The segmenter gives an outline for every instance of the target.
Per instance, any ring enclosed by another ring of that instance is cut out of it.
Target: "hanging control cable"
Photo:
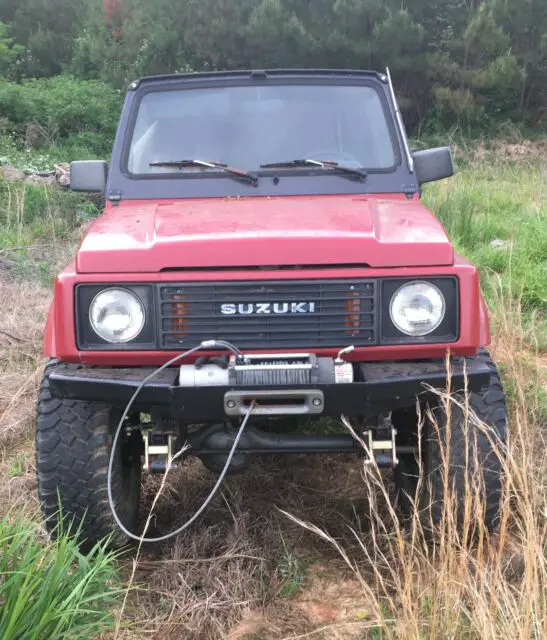
[[[188,356],[202,349],[209,349],[220,347],[230,350],[239,358],[243,358],[242,352],[229,342],[220,340],[208,340],[203,342],[189,350],[176,356],[169,360],[142,380],[127,404],[117,426],[112,443],[107,474],[107,489],[109,506],[115,521],[118,526],[128,537],[141,543],[146,542],[159,542],[167,540],[178,535],[187,529],[205,510],[216,494],[226,475],[240,440],[254,407],[254,400],[250,405],[239,428],[225,464],[214,486],[200,507],[189,520],[172,532],[158,537],[150,537],[140,536],[128,530],[118,516],[112,493],[112,474],[115,452],[125,420],[138,395],[148,382],[168,367]]]

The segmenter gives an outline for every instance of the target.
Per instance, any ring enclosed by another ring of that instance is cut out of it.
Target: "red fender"
[[[491,342],[491,335],[489,317],[487,306],[481,291],[480,296],[480,314],[479,318],[480,326],[479,338],[480,342],[479,343],[481,347],[488,346]]]
[[[45,329],[43,344],[43,354],[49,358],[57,358],[55,333],[54,318],[55,313],[54,308],[54,303],[52,300],[48,313]]]

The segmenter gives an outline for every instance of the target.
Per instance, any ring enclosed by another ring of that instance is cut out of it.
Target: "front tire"
[[[47,367],[38,397],[36,431],[36,461],[38,481],[38,493],[48,530],[55,535],[60,524],[60,512],[64,530],[69,524],[73,533],[80,527],[79,539],[85,547],[89,547],[107,536],[111,536],[110,546],[117,547],[127,544],[129,538],[119,530],[109,507],[107,489],[107,472],[114,430],[122,413],[107,404],[55,398],[51,395],[48,376],[52,363]],[[131,532],[137,527],[141,479],[141,467],[139,446],[134,434],[129,437],[122,433],[115,456],[112,477],[112,490],[117,513],[123,523]]]
[[[450,416],[447,416],[446,406],[441,400],[424,408],[424,423],[422,431],[422,458],[421,462],[422,482],[419,484],[420,466],[415,456],[410,455],[402,456],[395,470],[394,479],[398,503],[404,515],[411,518],[415,505],[419,510],[419,517],[423,529],[429,531],[448,519],[452,519],[460,534],[467,534],[462,530],[465,523],[477,531],[484,527],[491,532],[498,522],[502,490],[503,452],[507,436],[507,418],[505,397],[497,369],[487,352],[483,349],[478,357],[484,360],[490,370],[489,386],[481,392],[468,394],[468,405],[481,424],[486,426],[487,431],[482,428],[455,403],[450,404]],[[479,498],[483,516],[477,519],[477,510],[469,509],[470,501]],[[465,400],[461,394],[456,399],[465,406]],[[449,505],[445,504],[448,493],[453,498]]]

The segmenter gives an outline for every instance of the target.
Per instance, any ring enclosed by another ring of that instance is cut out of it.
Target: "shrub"
[[[51,144],[73,137],[80,138],[90,151],[100,154],[107,153],[116,130],[122,99],[118,91],[100,81],[94,80],[82,81],[68,75],[62,75],[51,78],[27,80],[19,84],[0,79],[0,112],[3,118],[3,130],[9,129],[10,124],[13,135],[23,141],[31,126],[44,143]],[[34,140],[32,146],[37,144]]]

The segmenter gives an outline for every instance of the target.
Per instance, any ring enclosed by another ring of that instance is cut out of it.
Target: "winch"
[[[218,386],[303,386],[314,384],[352,383],[354,379],[353,365],[343,360],[339,355],[336,359],[325,357],[318,357],[314,354],[304,353],[283,353],[279,354],[247,354],[240,356],[233,354],[228,358],[210,358],[191,365],[180,366],[179,385],[185,387]]]
[[[314,354],[304,353],[260,354],[234,354],[226,358],[214,357],[200,360],[192,365],[184,365],[180,366],[179,383],[181,387],[227,386],[224,396],[224,410],[227,416],[245,416],[250,405],[254,403],[256,415],[288,415],[321,414],[324,410],[324,392],[313,385],[327,384],[352,383],[354,379],[353,365],[343,360],[341,356],[348,351],[354,350],[350,347],[337,354],[337,358],[318,357]]]

